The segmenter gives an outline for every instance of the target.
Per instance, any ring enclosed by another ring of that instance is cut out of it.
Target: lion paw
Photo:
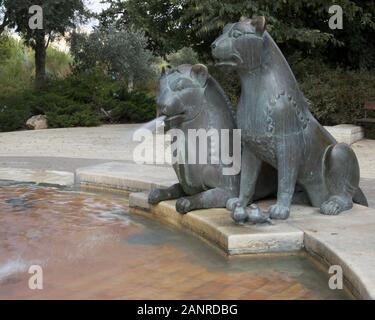
[[[162,201],[160,200],[162,199],[161,194],[162,191],[159,189],[155,189],[151,191],[148,197],[148,203],[153,205],[157,204]]]
[[[190,200],[186,198],[181,198],[177,200],[176,205],[176,209],[179,213],[184,214],[185,214],[192,210],[192,204]]]
[[[289,218],[290,212],[290,211],[289,207],[284,206],[276,204],[276,205],[271,206],[269,210],[271,220],[272,219],[281,220],[285,220]]]
[[[227,210],[231,211],[232,213],[236,207],[240,205],[240,201],[239,198],[232,198],[227,201],[226,206]]]
[[[247,221],[248,217],[246,210],[247,209],[240,206],[235,206],[235,207],[231,214],[232,219],[237,223],[243,223]]]
[[[320,210],[321,213],[325,215],[337,215],[344,211],[349,210],[353,207],[353,202],[349,199],[337,196],[333,196],[322,204]]]
[[[325,215],[337,215],[343,211],[343,209],[341,205],[337,202],[333,200],[328,200],[321,205],[320,212]]]

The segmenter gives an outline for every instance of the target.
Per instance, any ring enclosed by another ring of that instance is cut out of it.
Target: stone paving
[[[106,126],[87,128],[72,128],[13,132],[5,133],[0,133],[0,156],[5,157],[58,157],[78,159],[100,159],[111,160],[132,161],[133,150],[137,143],[132,141],[133,133],[141,126],[137,125],[106,125]]]
[[[143,125],[129,124],[131,125],[108,125],[91,128],[74,128],[28,131],[22,131],[6,133],[0,133],[0,168],[9,168],[42,169],[56,171],[66,171],[73,172],[78,168],[110,161],[116,161],[133,162],[133,151],[137,144],[132,138],[135,131]],[[375,166],[373,162],[375,158],[375,140],[362,140],[351,145],[359,158],[362,179],[361,184],[370,201],[371,206],[375,208]]]

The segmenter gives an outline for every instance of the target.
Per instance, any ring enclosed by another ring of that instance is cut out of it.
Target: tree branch
[[[51,36],[52,32],[50,31],[48,35],[48,40],[45,46],[46,50],[47,49],[50,43],[52,35]]]

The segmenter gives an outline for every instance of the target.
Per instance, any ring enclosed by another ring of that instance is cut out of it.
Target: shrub
[[[11,107],[8,107],[8,105],[3,105],[1,106],[0,107],[0,131],[14,131],[20,129],[22,129],[24,125],[27,120],[31,115],[30,110],[27,108],[15,106]]]
[[[100,72],[84,73],[71,75],[65,79],[52,81],[41,91],[31,90],[18,91],[14,94],[5,97],[0,95],[0,131],[10,131],[24,128],[25,123],[31,115],[43,114],[47,115],[49,126],[53,128],[84,126],[96,126],[104,122],[102,109],[111,114],[112,121],[118,123],[132,123],[148,121],[155,117],[156,107],[155,98],[146,92],[142,91],[127,92],[121,82],[115,81]]]
[[[336,125],[346,123],[353,124],[355,119],[363,117],[363,106],[365,101],[371,100],[375,100],[375,75],[368,71],[360,71],[346,70],[338,68],[333,69],[321,62],[308,60],[292,66],[299,81],[300,87],[304,94],[311,102],[311,110],[315,117],[324,125]]]
[[[98,115],[91,110],[87,110],[85,105],[82,109],[81,106],[70,106],[69,110],[65,109],[61,109],[57,111],[46,112],[47,117],[49,126],[54,128],[67,127],[76,127],[80,126],[85,127],[97,126],[100,125],[100,119]]]
[[[81,72],[71,73],[70,65],[73,61],[70,56],[51,47],[48,48],[46,65],[49,80],[44,89],[36,90],[33,85],[33,75],[35,70],[33,52],[20,41],[8,36],[1,36],[0,41],[0,131],[11,131],[25,128],[25,124],[28,118],[34,115],[45,114],[48,118],[49,126],[53,128],[83,126],[95,126],[105,121],[102,109],[113,115],[112,121],[117,123],[130,122],[140,122],[147,121],[154,117],[156,108],[153,96],[145,91],[135,91],[128,94],[125,89],[126,83],[113,73],[109,74],[92,66],[93,62],[88,69]],[[143,80],[139,88],[144,88],[151,83],[156,83],[151,75],[148,82]],[[151,60],[146,69],[152,69]],[[122,50],[115,50],[116,55]]]
[[[121,101],[111,110],[111,115],[114,121],[122,123],[125,122],[143,122],[148,121],[155,118],[156,112],[156,105],[155,98],[149,95],[147,92],[141,91],[129,93],[122,89],[117,98]]]
[[[32,100],[32,94],[26,90],[23,95],[12,95],[8,97],[4,98],[0,98],[0,131],[12,131],[17,130],[23,128],[27,120],[32,114],[29,102]]]
[[[234,108],[236,108],[238,103],[241,92],[241,85],[240,80],[236,72],[232,70],[224,70],[220,68],[213,66],[208,66],[210,74],[216,79],[223,88],[225,92],[233,104]]]

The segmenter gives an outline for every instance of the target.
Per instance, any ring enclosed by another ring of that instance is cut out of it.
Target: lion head
[[[249,70],[253,70],[259,67],[262,63],[264,35],[266,28],[265,17],[255,17],[251,19],[245,18],[241,18],[240,22],[226,25],[221,36],[212,43],[212,53],[217,62],[217,66],[228,66],[234,68],[239,68]]]
[[[201,64],[195,65],[182,65],[167,72],[164,71],[160,80],[160,88],[159,95],[157,99],[157,103],[159,110],[159,114],[166,116],[165,122],[167,127],[174,128],[183,123],[193,120],[201,113],[205,99],[205,92],[209,76],[207,67]]]

